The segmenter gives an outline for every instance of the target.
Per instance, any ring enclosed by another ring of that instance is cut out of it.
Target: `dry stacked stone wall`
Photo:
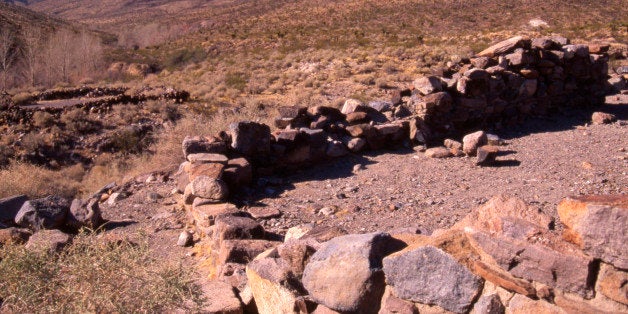
[[[186,159],[175,176],[184,207],[206,244],[202,253],[214,279],[231,284],[241,302],[240,307],[229,308],[229,312],[292,313],[582,313],[628,312],[626,260],[627,248],[628,199],[622,196],[567,198],[557,209],[566,231],[562,234],[555,230],[552,218],[518,199],[497,196],[448,230],[439,230],[430,236],[409,233],[391,234],[381,232],[349,235],[340,228],[325,228],[308,225],[292,227],[285,236],[269,233],[248,213],[227,202],[230,193],[250,183],[256,178],[361,151],[428,143],[447,136],[488,127],[498,127],[520,122],[527,116],[600,104],[606,88],[607,58],[602,47],[572,45],[564,38],[527,39],[515,37],[491,47],[472,58],[452,62],[442,75],[418,78],[411,89],[400,91],[389,101],[375,101],[366,104],[353,99],[347,100],[341,109],[322,106],[308,108],[293,106],[280,107],[274,131],[267,125],[249,121],[236,122],[215,136],[188,136],[181,146]],[[461,142],[445,140],[446,148],[470,155],[487,155],[494,152],[486,133],[479,131],[465,136]]]

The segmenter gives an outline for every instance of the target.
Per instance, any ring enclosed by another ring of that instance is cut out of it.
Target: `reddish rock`
[[[355,112],[365,107],[363,103],[358,100],[354,99],[350,99],[346,100],[341,110],[341,113],[347,115]]]
[[[201,288],[203,292],[203,296],[207,298],[204,303],[205,306],[201,309],[201,313],[222,314],[242,314],[243,310],[241,302],[235,294],[231,285],[220,281],[211,281],[202,285]]]
[[[413,303],[399,298],[394,295],[390,286],[387,286],[383,297],[380,310],[378,314],[419,314],[418,310]]]
[[[203,231],[207,231],[210,226],[214,225],[215,221],[215,218],[221,215],[237,213],[238,209],[233,204],[225,203],[209,203],[198,198],[194,200],[194,203],[191,209],[190,214],[194,221],[197,227]]]
[[[196,177],[192,180],[188,186],[190,194],[196,197],[218,201],[225,200],[229,193],[227,185],[222,180],[209,177],[207,176],[201,175]]]
[[[228,161],[227,166],[223,172],[223,179],[231,189],[235,190],[243,186],[247,186],[251,184],[253,177],[253,169],[251,165],[246,158],[236,158]]]

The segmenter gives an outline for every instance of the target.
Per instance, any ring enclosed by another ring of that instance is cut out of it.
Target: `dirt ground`
[[[282,216],[260,221],[268,231],[284,234],[291,226],[308,223],[342,227],[351,233],[357,233],[412,228],[428,235],[438,228],[447,228],[462,218],[472,209],[501,193],[519,197],[528,203],[555,217],[557,204],[565,197],[571,195],[628,193],[628,96],[609,98],[608,104],[596,110],[613,113],[619,118],[612,124],[590,125],[591,111],[580,111],[553,117],[532,119],[522,126],[495,131],[505,142],[494,166],[475,166],[474,158],[462,157],[431,159],[411,149],[371,152],[361,156],[352,155],[283,176],[260,179],[251,189],[238,193],[233,200],[247,210],[257,206],[278,209]],[[141,178],[129,190],[131,195],[113,205],[102,204],[103,216],[111,221],[105,234],[127,236],[147,235],[154,251],[159,258],[191,265],[197,262],[193,256],[193,249],[177,247],[176,243],[179,233],[191,225],[177,202],[181,195],[171,194],[174,181],[146,183],[146,178]]]

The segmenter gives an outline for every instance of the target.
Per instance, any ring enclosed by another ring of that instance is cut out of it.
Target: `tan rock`
[[[628,224],[628,195],[603,195],[601,196],[585,196],[565,198],[558,206],[558,214],[566,229],[563,235],[564,239],[577,245],[587,254],[600,259],[617,267],[624,269],[628,269],[628,234],[625,229]]]
[[[489,145],[485,145],[480,147],[479,147],[476,152],[477,157],[476,162],[477,165],[488,165],[495,162],[495,160],[499,152],[499,148],[497,146]]]
[[[564,310],[568,313],[599,314],[624,313],[628,313],[628,306],[609,300],[605,298],[597,297],[591,300],[586,300],[577,295],[569,293],[565,293],[559,290],[555,290],[553,300],[556,305]]]
[[[313,229],[315,225],[313,224],[303,224],[305,225],[300,225],[289,228],[287,232],[286,233],[284,241],[286,242],[290,240],[294,240],[299,239]]]
[[[190,187],[190,193],[197,197],[218,201],[225,200],[229,192],[226,183],[220,179],[212,178],[204,175],[200,175],[193,179],[188,186]]]
[[[267,206],[263,207],[264,206],[254,206],[256,207],[252,207],[248,208],[248,211],[254,219],[267,219],[276,217],[281,216],[281,211],[276,208]]]
[[[384,294],[382,298],[382,302],[378,314],[419,314],[419,312],[412,302],[401,299],[395,296],[390,286],[386,286]]]

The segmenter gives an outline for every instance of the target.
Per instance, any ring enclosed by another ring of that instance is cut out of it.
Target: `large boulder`
[[[225,200],[228,195],[228,188],[225,182],[220,179],[217,179],[202,175],[193,179],[185,190],[189,188],[189,192],[194,196],[206,199],[218,201]]]
[[[57,196],[48,196],[48,197],[27,201],[22,206],[16,215],[15,219],[15,223],[19,225],[36,231],[42,229],[57,229],[63,227],[66,221],[67,215],[70,209],[70,201],[64,198]]]
[[[469,310],[475,298],[481,290],[483,282],[482,278],[475,275],[449,255],[436,247],[430,246],[425,246],[416,249],[403,251],[384,258],[383,263],[387,283],[391,286],[396,296],[406,300],[432,305],[437,305],[449,311],[463,314]]]
[[[517,47],[522,47],[526,39],[521,36],[516,36],[493,45],[489,47],[477,54],[477,56],[482,57],[487,57],[491,58],[495,56],[505,54],[514,51]]]
[[[558,213],[561,220],[566,227],[564,234],[565,239],[577,245],[588,255],[598,258],[619,268],[628,269],[628,232],[626,228],[628,224],[628,195],[616,195],[614,196],[586,196],[565,198],[558,206]]]
[[[231,285],[223,282],[214,280],[201,285],[201,287],[203,294],[207,299],[204,306],[201,310],[202,313],[219,314],[243,314],[243,307],[239,299],[235,294]]]
[[[198,153],[204,153],[225,154],[227,151],[227,147],[226,142],[222,141],[218,139],[202,137],[198,136],[186,136],[182,142],[182,146],[183,154],[186,159],[188,155]]]
[[[372,233],[366,234],[340,236],[327,242],[310,258],[310,262],[306,265],[302,279],[303,285],[314,301],[336,311],[348,311],[364,313],[377,313],[385,286],[382,268],[382,259],[387,255],[400,249],[403,245],[386,233]]]

